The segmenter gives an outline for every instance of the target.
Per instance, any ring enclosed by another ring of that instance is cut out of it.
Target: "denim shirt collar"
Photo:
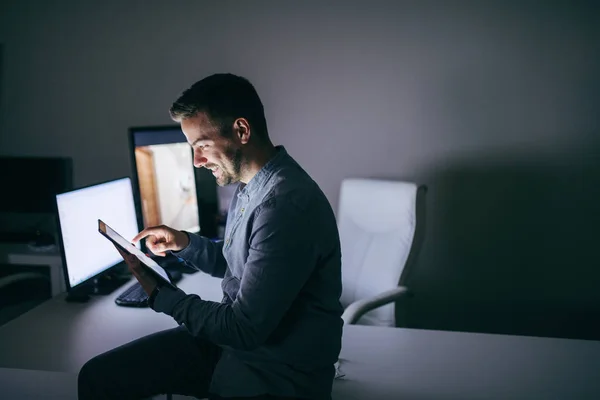
[[[276,153],[259,171],[237,194],[238,198],[248,200],[255,194],[259,192],[273,172],[287,156],[288,154],[284,146],[275,146]]]

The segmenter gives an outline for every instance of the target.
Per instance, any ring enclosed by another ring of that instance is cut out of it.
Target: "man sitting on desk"
[[[79,399],[106,398],[143,398],[163,393],[174,393],[213,398],[308,399],[330,399],[335,365],[340,351],[342,328],[340,244],[335,218],[329,203],[319,187],[281,146],[274,147],[269,138],[262,103],[252,84],[245,79],[231,74],[216,74],[197,82],[174,103],[170,111],[172,118],[179,123],[194,152],[194,167],[211,169],[219,185],[241,182],[230,206],[224,241],[215,243],[206,238],[162,226],[145,229],[134,238],[134,243],[144,238],[149,249],[159,256],[171,251],[190,265],[214,276],[222,277],[223,301],[219,303],[204,300],[198,295],[159,286],[154,278],[146,273],[135,258],[122,253],[130,269],[149,296],[149,305],[156,311],[172,316],[179,327],[142,338],[94,358],[85,364],[79,374]]]

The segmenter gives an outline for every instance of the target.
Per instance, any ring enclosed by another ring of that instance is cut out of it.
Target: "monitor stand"
[[[84,284],[80,287],[70,290],[65,299],[68,302],[72,302],[81,303],[89,301],[92,295],[107,295],[113,292],[118,288],[130,281],[132,275],[125,276],[114,273],[109,273],[92,279],[89,283]]]

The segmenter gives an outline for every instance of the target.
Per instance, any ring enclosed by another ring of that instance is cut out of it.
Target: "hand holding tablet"
[[[153,260],[147,256],[141,251],[111,228],[99,218],[98,223],[98,229],[100,233],[118,247],[122,251],[127,254],[131,254],[137,258],[145,269],[158,281],[173,288],[177,288],[171,281],[165,270]]]

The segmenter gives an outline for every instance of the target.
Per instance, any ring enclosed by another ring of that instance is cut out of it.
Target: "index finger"
[[[131,241],[135,243],[144,238],[150,235],[160,232],[160,229],[155,227],[150,227],[152,228],[147,228],[138,233]]]

